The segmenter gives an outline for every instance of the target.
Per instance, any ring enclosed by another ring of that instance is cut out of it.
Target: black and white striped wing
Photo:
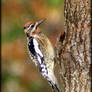
[[[38,42],[35,38],[31,37],[29,41],[28,46],[29,51],[33,58],[37,59],[36,60],[37,65],[39,69],[43,76],[46,76],[48,72],[47,69],[46,65],[44,61],[44,57],[42,52],[40,48],[40,44]]]
[[[40,46],[35,38],[31,37],[29,40],[28,47],[29,51],[33,58],[37,59],[38,60],[40,61],[38,63],[41,64],[42,63],[44,58],[42,52],[40,48]],[[41,59],[42,60],[40,60],[40,59]]]

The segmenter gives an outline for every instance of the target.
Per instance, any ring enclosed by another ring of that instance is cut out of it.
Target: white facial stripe
[[[38,53],[42,58],[43,56],[43,55],[40,49],[39,50],[39,45],[37,41],[34,39],[33,40],[34,48],[37,54]]]

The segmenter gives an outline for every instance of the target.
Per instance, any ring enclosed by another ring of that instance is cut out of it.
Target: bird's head
[[[35,33],[36,33],[37,29],[41,23],[42,23],[47,19],[43,18],[45,19],[42,19],[36,22],[35,21],[27,22],[24,26],[24,31],[27,36],[31,35]]]

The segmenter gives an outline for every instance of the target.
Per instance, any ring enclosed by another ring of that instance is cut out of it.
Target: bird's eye
[[[31,26],[32,29],[34,26],[34,24],[29,25]]]
[[[31,28],[35,27],[34,26],[34,24],[31,24],[31,25],[24,27],[24,29]]]

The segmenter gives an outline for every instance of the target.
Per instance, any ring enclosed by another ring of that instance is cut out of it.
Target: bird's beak
[[[45,18],[42,19],[38,21],[37,22],[37,27],[47,19]]]

